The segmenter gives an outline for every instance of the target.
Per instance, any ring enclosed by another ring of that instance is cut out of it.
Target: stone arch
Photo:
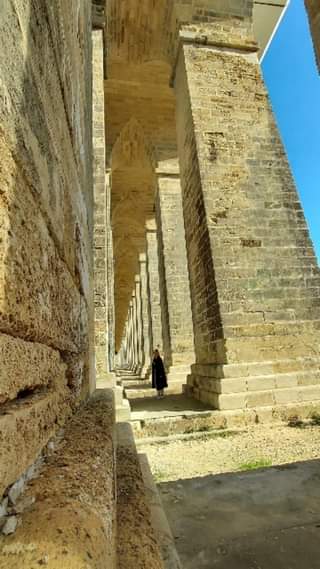
[[[112,172],[120,168],[130,165],[135,162],[142,166],[155,169],[157,166],[156,152],[152,144],[147,137],[140,122],[133,116],[124,127],[120,133],[116,141],[112,150],[111,161]]]
[[[116,340],[116,349],[119,347],[134,283],[134,278],[139,269],[139,255],[145,251],[145,229],[146,221],[154,216],[154,200],[156,179],[155,172],[157,165],[156,151],[144,131],[140,122],[133,116],[122,129],[113,147],[111,155],[111,172],[112,182],[111,205],[111,214],[114,244],[115,300]]]

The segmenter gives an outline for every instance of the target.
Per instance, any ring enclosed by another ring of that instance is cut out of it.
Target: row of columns
[[[189,280],[187,261],[180,180],[178,169],[166,171],[163,167],[156,172],[158,179],[155,208],[156,216],[154,220],[149,220],[146,227],[146,250],[139,258],[140,273],[136,275],[119,357],[119,365],[128,367],[143,378],[150,376],[153,349],[158,349],[163,357],[170,384],[179,387],[185,382],[194,358],[194,347]]]
[[[320,385],[310,387],[312,381],[318,382],[320,308],[318,266],[304,216],[264,85],[251,26],[252,2],[239,2],[239,16],[225,20],[225,26],[217,27],[214,13],[201,26],[195,23],[180,32],[172,81],[176,98],[176,127],[181,183],[177,172],[157,171],[156,219],[157,233],[147,237],[147,260],[151,243],[157,241],[158,253],[159,291],[153,284],[149,296],[152,330],[158,334],[159,316],[161,312],[161,339],[165,362],[170,371],[185,362],[194,361],[188,387],[194,396],[221,409],[242,408],[296,402],[320,397]],[[308,364],[313,380],[302,373]],[[150,282],[155,279],[151,258]],[[139,358],[130,363],[139,368]],[[189,285],[191,293],[191,315]]]
[[[264,86],[251,31],[250,18],[251,3],[243,1],[238,4],[246,18],[240,21],[237,17],[228,19],[223,27],[216,26],[215,15],[200,30],[195,22],[180,33],[172,80],[176,98],[176,117],[179,169],[171,171],[160,165],[156,173],[155,219],[147,225],[145,251],[139,261],[140,270],[135,279],[118,361],[144,377],[149,374],[152,350],[157,347],[162,352],[167,370],[173,381],[184,383],[188,369],[193,361],[189,385],[193,395],[220,408],[228,409],[261,406],[307,400],[311,392],[309,378],[303,375],[304,366],[308,365],[316,383],[319,358],[318,333],[320,319],[319,270],[302,210]],[[320,398],[319,388],[312,385],[312,397]],[[145,273],[141,268],[145,261]]]

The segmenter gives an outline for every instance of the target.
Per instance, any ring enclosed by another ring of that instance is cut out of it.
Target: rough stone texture
[[[159,233],[158,244],[163,265],[159,270],[162,283],[162,292],[165,288],[165,302],[161,302],[167,310],[166,318],[168,323],[168,337],[164,346],[164,357],[167,365],[186,364],[194,360],[194,346],[188,270],[182,207],[181,188],[179,176],[158,172],[157,223]]]
[[[103,569],[108,568],[115,569],[115,506],[114,451],[114,415],[112,399],[108,393],[99,390],[87,405],[78,412],[66,426],[64,438],[52,453],[46,458],[45,465],[40,477],[30,482],[24,498],[32,497],[36,501],[24,511],[21,524],[14,535],[6,538],[0,538],[0,569],[21,569],[44,565],[51,569],[66,567],[70,569]]]
[[[0,4],[0,156],[0,283],[1,385],[1,458],[0,493],[10,484],[33,462],[49,438],[68,415],[79,399],[87,397],[94,380],[92,369],[92,331],[93,319],[92,278],[92,212],[91,57],[91,12],[88,3],[73,0],[67,3],[60,0],[50,4],[38,1],[15,0]]]
[[[227,397],[208,396],[216,391],[209,381],[205,388],[209,368],[221,364],[291,360],[293,370],[296,357],[318,356],[319,305],[319,271],[299,200],[272,114],[258,64],[254,54],[247,55],[246,26],[228,19],[220,34],[218,27],[205,24],[216,42],[228,40],[230,47],[234,41],[238,52],[185,43],[181,46],[175,85],[177,100],[177,132],[183,192],[183,202],[190,276],[197,364],[207,364],[207,373],[195,366],[190,383],[195,385],[194,395],[219,407],[230,409],[272,404],[275,396],[271,391],[249,402],[246,395]],[[292,401],[297,400],[292,390]]]
[[[32,343],[4,334],[0,334],[0,359],[1,363],[0,374],[0,404],[16,399],[19,395],[21,397],[28,392],[60,382],[63,385],[66,381],[66,366],[60,356],[59,352],[42,344]]]
[[[70,413],[71,398],[69,389],[65,385],[56,384],[50,388],[46,388],[24,399],[15,400],[3,406],[0,417],[0,439],[1,449],[0,456],[1,460],[0,475],[0,495],[2,495],[8,486],[17,480],[21,475],[35,460],[49,439]]]
[[[318,67],[320,70],[320,5],[319,0],[305,0],[305,4],[308,12],[310,23],[311,32],[313,40],[317,62]]]

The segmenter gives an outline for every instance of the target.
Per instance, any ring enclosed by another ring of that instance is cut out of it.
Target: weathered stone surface
[[[5,489],[17,480],[35,460],[42,449],[57,429],[71,412],[71,396],[70,391],[64,384],[51,389],[44,390],[25,399],[15,401],[6,405],[3,409],[0,418],[0,495],[2,495]]]
[[[13,534],[15,531],[17,527],[18,523],[18,518],[15,516],[9,516],[2,529],[2,533],[7,536]]]
[[[42,344],[38,344],[24,341],[4,334],[0,334],[0,359],[1,363],[0,374],[0,403],[15,399],[21,393],[41,388],[46,386],[60,383],[62,386],[66,381],[66,366],[62,360],[60,354],[56,351]]]
[[[26,491],[25,496],[35,498],[31,506],[24,511],[21,524],[14,535],[0,541],[0,568],[4,569],[9,566],[13,569],[30,568],[40,565],[46,565],[52,569],[64,567],[71,569],[87,569],[88,565],[99,569],[106,568],[115,569],[115,510],[114,431],[114,412],[111,394],[100,390],[95,397],[71,419],[65,429],[64,439],[57,445],[55,452],[48,456],[40,477],[32,481]]]
[[[92,236],[93,232],[91,78],[91,11],[89,3],[73,0],[67,3],[59,0],[50,5],[39,1],[14,0],[0,4],[0,156],[0,349],[1,353],[0,422],[0,494],[33,463],[50,437],[70,413],[72,408],[92,390],[94,377],[92,373],[93,335]]]
[[[46,223],[37,206],[37,202],[20,171],[18,171],[14,156],[5,143],[4,136],[0,132],[0,142],[2,165],[0,174],[1,192],[0,222],[2,231],[1,254],[0,325],[3,332],[46,344],[62,350],[77,351],[79,347],[79,328],[80,294],[66,264],[61,258]]]

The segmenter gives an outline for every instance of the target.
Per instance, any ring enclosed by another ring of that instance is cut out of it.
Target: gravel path
[[[245,431],[225,436],[217,436],[213,438],[205,435],[199,440],[167,440],[163,443],[145,444],[139,445],[139,452],[147,453],[152,472],[157,482],[171,481],[246,469],[248,465],[252,467],[254,462],[268,466],[320,458],[320,426],[307,425],[300,428],[279,425],[263,426],[252,426]]]

